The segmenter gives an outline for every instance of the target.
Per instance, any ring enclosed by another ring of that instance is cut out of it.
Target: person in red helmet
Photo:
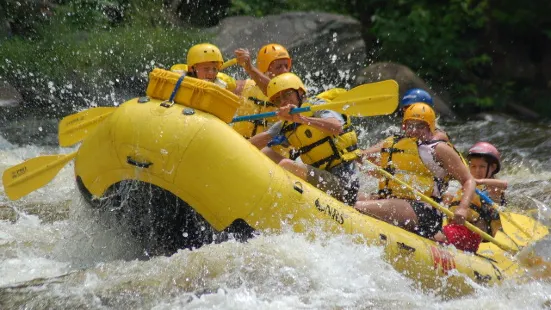
[[[469,149],[467,157],[469,161],[469,166],[471,173],[475,179],[478,186],[482,187],[482,192],[486,191],[492,200],[499,202],[500,205],[505,205],[506,201],[504,193],[508,186],[508,181],[496,179],[495,176],[501,169],[501,157],[500,153],[495,146],[487,142],[478,142]]]
[[[502,205],[506,204],[504,193],[508,186],[507,181],[496,179],[495,176],[501,169],[501,157],[499,152],[495,146],[487,142],[478,142],[469,149],[467,156],[469,163],[469,169],[477,184],[477,190],[490,197],[494,201],[498,202]],[[501,229],[501,224],[499,212],[493,206],[486,203],[477,195],[475,195],[469,207],[469,212],[467,216],[467,220],[480,229],[485,232],[495,236],[498,230]],[[481,237],[477,234],[468,230],[463,226],[459,227],[453,223],[444,227],[442,233],[435,235],[435,239],[441,242],[454,245],[459,249],[476,252],[481,241]],[[450,211],[452,211],[457,207],[461,193],[459,192],[451,203]]]

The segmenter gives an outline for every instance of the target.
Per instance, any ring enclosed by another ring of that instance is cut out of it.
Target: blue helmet
[[[404,95],[400,103],[400,108],[403,108],[410,105],[414,103],[423,103],[427,104],[432,107],[434,106],[432,98],[428,92],[422,89],[418,88],[412,88],[414,89],[409,89]]]

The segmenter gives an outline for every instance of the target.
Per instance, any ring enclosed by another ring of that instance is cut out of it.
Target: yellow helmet
[[[187,63],[188,67],[191,67],[198,63],[209,62],[219,62],[219,69],[224,61],[221,53],[219,49],[214,45],[207,43],[203,43],[192,46],[189,50],[187,54]]]
[[[288,52],[282,45],[272,43],[264,46],[260,49],[258,53],[256,63],[257,61],[257,68],[263,73],[267,72],[270,64],[275,60],[280,59],[288,59],[288,65],[290,69],[292,63],[291,58]]]
[[[289,89],[293,89],[297,90],[301,89],[305,93],[308,91],[299,77],[292,73],[284,73],[280,75],[271,79],[267,87],[267,96],[271,99],[276,95],[282,91]]]
[[[408,120],[417,120],[422,121],[428,124],[431,132],[435,132],[435,128],[436,116],[434,111],[428,104],[422,103],[414,103],[407,107],[404,113],[403,122],[404,124]]]

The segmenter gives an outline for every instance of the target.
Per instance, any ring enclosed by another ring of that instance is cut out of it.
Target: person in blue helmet
[[[407,91],[402,98],[399,105],[401,112],[405,111],[406,108],[415,103],[424,103],[430,105],[434,110],[434,105],[433,100],[430,94],[426,91],[420,88],[412,88]],[[446,132],[445,132],[440,128],[437,127],[434,137],[436,140],[440,140],[448,142],[450,141],[450,139]]]

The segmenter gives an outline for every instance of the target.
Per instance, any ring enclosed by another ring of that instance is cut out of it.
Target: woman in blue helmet
[[[399,105],[401,111],[403,112],[409,106],[415,103],[423,103],[427,104],[433,108],[434,108],[433,100],[430,94],[426,91],[422,89],[418,88],[412,88],[407,91],[402,98]],[[434,137],[436,140],[440,140],[444,141],[449,142],[449,137],[446,132],[441,129],[437,127]]]

